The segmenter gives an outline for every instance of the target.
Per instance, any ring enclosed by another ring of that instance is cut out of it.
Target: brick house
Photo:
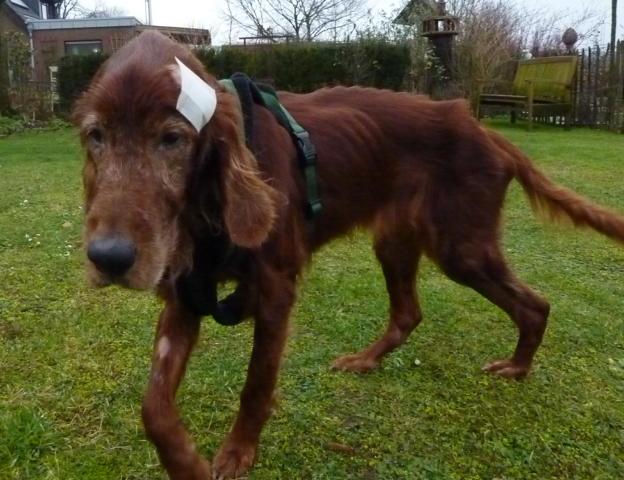
[[[41,3],[37,0],[5,0],[0,2],[0,32],[19,32],[27,34],[27,22],[41,18]]]
[[[133,17],[118,17],[114,18],[35,20],[28,23],[28,28],[32,39],[34,66],[34,79],[39,82],[54,81],[55,68],[60,58],[66,55],[81,55],[93,53],[112,54],[144,30],[155,29],[164,33],[183,43],[194,46],[203,45],[210,45],[211,39],[209,30],[174,27],[169,27],[145,25]]]
[[[55,83],[55,76],[60,58],[66,55],[82,55],[90,53],[112,54],[133,38],[148,29],[156,29],[183,43],[194,46],[211,44],[211,36],[208,30],[201,29],[146,25],[133,17],[92,18],[74,19],[44,19],[40,0],[0,0],[0,32],[17,31],[26,35],[31,45],[32,55],[33,81],[40,83]]]

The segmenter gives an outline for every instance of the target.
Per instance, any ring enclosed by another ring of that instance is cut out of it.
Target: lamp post
[[[146,10],[146,20],[148,25],[152,25],[152,13],[151,0],[146,0],[145,6]]]

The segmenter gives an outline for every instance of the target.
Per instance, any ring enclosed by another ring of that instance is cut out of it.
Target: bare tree
[[[86,18],[105,18],[120,17],[126,15],[126,11],[122,8],[115,6],[109,6],[105,4],[103,0],[98,0],[92,9],[88,9],[81,7],[79,9],[81,17]]]
[[[612,128],[616,127],[614,120],[614,114],[617,91],[617,78],[616,63],[615,59],[616,51],[617,15],[618,0],[612,0],[611,25],[610,47],[609,54],[609,63],[610,61],[609,70],[610,73],[609,78],[609,118]]]
[[[303,40],[310,41],[321,38],[335,38],[350,31],[354,30],[355,24],[364,16],[366,0],[226,0],[226,8],[225,17],[232,27],[236,26],[245,32],[251,34],[265,36],[270,36],[274,33],[290,34],[297,40]]]
[[[0,35],[0,115],[9,110],[10,105],[8,91],[9,85],[7,56],[8,52],[7,42],[3,35]],[[5,0],[0,0],[0,6],[1,8]]]
[[[561,42],[561,35],[566,26],[575,25],[580,31],[579,36],[582,41],[589,41],[597,31],[600,23],[595,14],[587,10],[575,16],[566,13],[558,12],[547,14],[543,9],[533,10],[523,8],[514,3],[498,0],[449,0],[447,4],[450,12],[461,19],[460,34],[457,38],[455,60],[455,76],[461,92],[465,94],[475,92],[479,81],[509,80],[513,75],[516,60],[522,57],[523,52],[530,52],[534,55],[555,54],[565,53]]]
[[[79,0],[48,0],[41,3],[47,6],[47,14],[48,18],[60,18],[65,19],[74,16],[80,11],[81,7]]]
[[[617,12],[618,0],[612,0],[611,25],[611,33],[610,40],[611,44],[610,59],[610,66],[613,70],[615,63],[615,47],[616,43],[617,23]]]

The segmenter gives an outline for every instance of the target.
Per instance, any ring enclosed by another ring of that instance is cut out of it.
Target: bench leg
[[[571,130],[572,116],[572,111],[570,110],[567,112],[566,113],[564,119],[564,129],[567,131]]]
[[[528,91],[527,105],[528,109],[528,128],[530,132],[533,127],[534,102],[534,85],[532,81],[527,81]]]
[[[517,112],[515,108],[512,108],[511,112],[510,113],[510,118],[511,124],[515,124],[517,119]]]

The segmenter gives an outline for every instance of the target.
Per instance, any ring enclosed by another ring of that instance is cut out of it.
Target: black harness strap
[[[247,251],[233,245],[225,232],[220,231],[212,233],[205,232],[196,243],[196,247],[193,254],[193,270],[178,279],[176,287],[181,300],[188,309],[197,315],[204,316],[211,315],[217,323],[226,326],[237,325],[243,321],[243,312],[239,309],[234,307],[235,292],[219,302],[217,292],[217,279],[215,273],[227,268],[243,271],[248,267],[248,261]]]
[[[253,131],[252,102],[260,105],[267,109],[273,114],[280,125],[288,131],[297,149],[299,164],[303,174],[306,186],[306,196],[307,200],[305,208],[307,219],[312,221],[322,212],[322,205],[320,197],[317,176],[317,153],[309,134],[283,106],[279,101],[277,94],[273,88],[267,85],[254,83],[246,74],[236,73],[229,79],[221,80],[220,83],[227,89],[238,96],[242,108],[245,127],[245,135],[248,146],[251,146],[251,139]]]
[[[248,147],[251,148],[252,137],[254,129],[253,116],[253,104],[258,102],[261,98],[260,94],[253,89],[248,77],[240,73],[236,73],[229,79],[221,82],[232,93],[236,94],[240,103],[243,116],[246,142]]]
[[[224,232],[200,239],[201,248],[196,248],[194,255],[194,265],[192,271],[178,280],[177,287],[182,302],[194,313],[202,316],[211,315],[217,323],[226,326],[235,326],[244,320],[244,295],[238,290],[218,301],[217,284],[214,273],[225,267],[234,265],[244,268],[247,257],[246,251],[233,245]],[[253,104],[258,104],[268,109],[273,114],[280,125],[288,131],[297,149],[299,164],[305,179],[307,193],[306,216],[311,221],[321,212],[322,208],[318,187],[316,169],[317,154],[309,134],[279,102],[276,92],[269,86],[254,83],[245,74],[237,73],[230,78],[220,82],[226,89],[237,96],[241,105],[247,146],[251,149],[254,128],[253,115]]]
[[[319,193],[316,165],[317,163],[317,154],[316,149],[310,138],[309,132],[303,128],[287,110],[283,106],[279,101],[276,91],[270,87],[260,85],[265,106],[275,115],[281,125],[287,129],[296,145],[298,154],[300,167],[303,173],[306,185],[307,195],[306,214],[309,220],[313,220],[322,212],[322,205]]]

